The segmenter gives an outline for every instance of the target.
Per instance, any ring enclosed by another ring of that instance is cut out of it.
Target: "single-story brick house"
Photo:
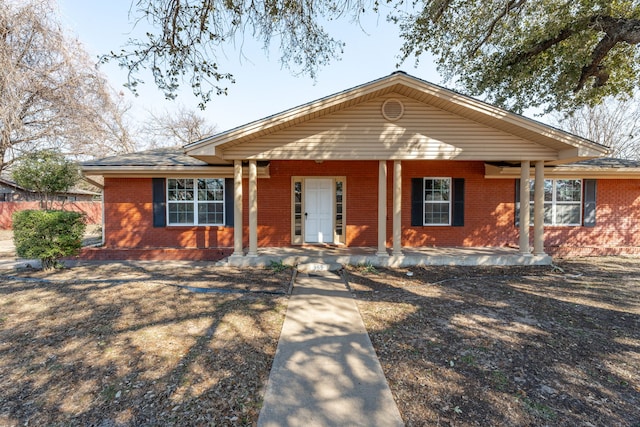
[[[637,253],[640,245],[640,163],[607,159],[607,147],[426,82],[400,71],[371,82],[195,142],[180,149],[162,149],[86,162],[83,166],[84,175],[104,178],[104,248],[130,257],[208,259],[230,254],[232,259],[257,256],[262,248],[326,245],[373,248],[378,257],[401,257],[405,249],[419,247],[513,247],[523,254],[567,253],[582,254]]]
[[[11,180],[6,178],[0,177],[0,202],[22,202],[39,201],[40,195],[34,191],[23,187]],[[92,201],[101,195],[98,193],[81,189],[72,188],[66,191],[57,193],[54,195],[55,201],[63,202]]]

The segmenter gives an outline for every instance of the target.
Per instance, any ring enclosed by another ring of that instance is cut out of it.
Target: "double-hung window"
[[[582,221],[582,180],[578,179],[569,179],[567,180],[553,180],[553,194],[551,219],[552,225],[580,225]],[[545,210],[547,210],[547,203],[545,203]]]
[[[424,225],[451,225],[451,178],[436,178],[426,177],[424,180]]]
[[[555,226],[579,226],[582,222],[582,179],[545,179],[544,184],[544,225]],[[535,181],[530,179],[530,211],[531,225],[533,225],[534,199],[534,189]]]
[[[185,178],[175,179],[170,177],[167,181],[167,208],[169,225],[224,225],[224,193],[225,189],[224,184],[225,180],[221,178]]]

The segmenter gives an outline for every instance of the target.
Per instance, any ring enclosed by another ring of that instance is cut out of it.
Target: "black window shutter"
[[[597,181],[594,179],[583,179],[584,191],[584,206],[583,225],[586,227],[594,227],[596,224],[596,193]]]
[[[424,182],[423,178],[412,178],[411,181],[412,188],[411,189],[411,226],[424,226]]]
[[[464,204],[465,182],[464,178],[453,178],[453,190],[452,221],[452,226],[464,226]]]
[[[225,185],[225,201],[224,199],[225,207],[225,226],[234,226],[234,178],[225,178],[224,187]]]
[[[153,227],[166,227],[166,203],[165,180],[164,178],[152,178],[152,191],[153,213]]]
[[[515,214],[514,223],[516,227],[519,226],[519,208],[518,204],[520,203],[520,184],[521,180],[516,178],[515,183],[515,205],[514,212]]]

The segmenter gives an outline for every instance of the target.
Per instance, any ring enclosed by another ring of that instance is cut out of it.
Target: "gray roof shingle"
[[[182,147],[168,147],[113,156],[105,158],[87,161],[80,164],[84,167],[103,167],[126,166],[139,166],[143,167],[164,166],[209,166],[206,162],[184,154]]]
[[[602,168],[614,168],[618,169],[635,168],[640,168],[640,161],[624,159],[602,157],[604,158],[597,158],[591,159],[565,165],[569,167]]]

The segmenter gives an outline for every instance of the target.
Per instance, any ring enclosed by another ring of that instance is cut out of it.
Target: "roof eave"
[[[200,141],[184,146],[185,154],[195,157],[206,155],[219,156],[215,148],[231,143],[236,143],[240,140],[259,132],[271,129],[296,120],[304,120],[305,116],[314,115],[323,110],[330,110],[335,107],[358,98],[363,97],[397,84],[398,82],[390,80],[386,77],[311,102],[244,125],[221,133]],[[203,148],[208,151],[202,151]]]
[[[192,177],[233,177],[233,168],[229,165],[205,165],[201,166],[107,166],[82,166],[82,174],[86,177],[96,176],[109,177],[127,177],[138,178],[179,176]],[[269,178],[269,165],[257,167],[259,178]],[[244,169],[248,171],[248,167],[243,167],[243,173],[248,173]]]
[[[577,166],[564,165],[556,167],[545,167],[545,178],[562,178],[573,179],[586,178],[609,179],[640,179],[640,168],[623,168],[601,167]],[[492,179],[516,179],[521,177],[521,168],[513,166],[499,166],[488,164],[485,164],[485,178]],[[531,167],[531,177],[533,178],[535,173],[535,169]]]

